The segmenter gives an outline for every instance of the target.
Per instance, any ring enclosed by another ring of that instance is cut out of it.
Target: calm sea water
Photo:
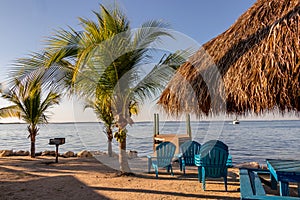
[[[228,145],[234,163],[248,162],[255,161],[261,163],[265,163],[265,158],[300,159],[300,120],[285,120],[283,121],[243,121],[238,125],[232,125],[229,121],[221,122],[202,121],[196,122],[191,122],[192,132],[193,139],[202,144],[206,141],[212,139],[217,139],[221,140]],[[36,143],[36,152],[47,150],[54,150],[54,146],[48,145],[49,139],[56,137],[66,137],[66,144],[59,146],[59,152],[72,151],[77,152],[84,149],[94,151],[107,151],[107,141],[106,136],[103,131],[103,126],[99,123],[64,123],[60,124],[50,124],[41,126]],[[144,156],[152,153],[153,147],[153,122],[138,122],[128,129],[127,150],[137,150],[139,156]],[[28,134],[26,124],[0,124],[0,149],[23,150],[30,150],[30,140],[27,138]],[[164,122],[160,124],[160,133],[167,133],[186,134],[186,122]],[[113,150],[118,152],[118,143],[113,140]]]

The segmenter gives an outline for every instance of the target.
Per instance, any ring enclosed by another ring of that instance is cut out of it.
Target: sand
[[[176,165],[174,169],[175,176],[168,175],[164,170],[160,170],[159,175],[159,179],[156,179],[154,172],[148,174],[147,169],[136,171],[134,176],[120,176],[117,170],[111,168],[100,162],[98,157],[88,158],[59,158],[59,162],[55,163],[54,157],[38,157],[34,159],[27,157],[0,157],[0,200],[13,199],[70,199],[74,200],[93,199],[240,199],[239,189],[238,170],[234,168],[229,169],[228,184],[228,192],[225,192],[224,185],[221,179],[208,179],[205,192],[201,188],[201,184],[197,180],[196,167],[189,167],[185,177]]]

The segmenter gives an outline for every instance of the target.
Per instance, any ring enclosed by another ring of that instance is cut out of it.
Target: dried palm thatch
[[[210,41],[203,45],[203,47],[184,64],[180,68],[163,92],[158,102],[168,114],[178,115],[187,112],[193,113],[200,117],[203,114],[224,112],[241,114],[251,112],[257,114],[274,109],[278,109],[283,112],[294,110],[300,112],[300,91],[299,87],[300,77],[300,5],[299,0],[259,0],[245,13],[226,31]]]

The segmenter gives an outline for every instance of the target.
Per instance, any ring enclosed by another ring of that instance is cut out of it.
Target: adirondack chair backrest
[[[158,167],[165,167],[169,165],[170,165],[171,162],[175,152],[176,148],[176,147],[173,143],[169,142],[164,142],[160,144],[156,147],[156,149],[157,163]]]
[[[202,145],[200,151],[201,160],[201,164],[204,168],[205,166],[205,171],[206,177],[214,177],[216,178],[224,176],[227,172],[227,168],[226,164],[228,157],[229,153],[228,152],[228,146],[222,142],[218,140],[212,140],[207,142]]]
[[[186,142],[185,142],[180,146],[182,155],[185,162],[186,167],[187,166],[194,166],[195,164],[195,160],[194,156],[195,154],[199,154],[200,152],[201,145],[198,142],[194,141],[188,141]]]

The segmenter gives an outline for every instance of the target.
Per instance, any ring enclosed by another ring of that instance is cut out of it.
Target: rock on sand
[[[89,151],[83,150],[84,151],[80,151],[77,155],[77,157],[93,157],[93,156]]]

